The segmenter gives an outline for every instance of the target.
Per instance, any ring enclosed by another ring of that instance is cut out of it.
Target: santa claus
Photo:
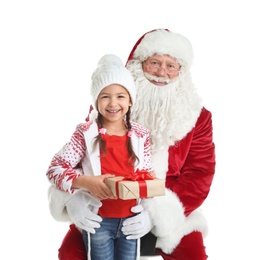
[[[201,100],[192,81],[190,70],[193,59],[193,52],[191,44],[187,38],[180,34],[164,29],[158,29],[146,33],[138,40],[130,54],[126,65],[134,77],[137,89],[137,100],[133,107],[132,114],[132,120],[141,124],[150,130],[151,136],[153,168],[157,177],[166,180],[166,192],[165,196],[143,199],[140,204],[131,209],[136,215],[124,221],[122,231],[127,235],[127,239],[143,238],[147,233],[156,238],[142,239],[143,243],[149,241],[155,241],[155,251],[162,256],[164,260],[179,259],[203,260],[207,258],[203,239],[207,232],[207,222],[199,209],[209,193],[215,170],[215,149],[213,141],[212,114],[203,105]],[[88,197],[71,195],[67,194],[52,187],[49,191],[49,196],[51,213],[56,220],[69,220],[73,222],[61,245],[59,259],[84,260],[86,255],[81,235],[76,226],[91,232],[98,226],[98,219],[91,209],[99,205]]]

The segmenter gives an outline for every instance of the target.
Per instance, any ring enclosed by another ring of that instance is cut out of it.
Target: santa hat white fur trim
[[[117,84],[122,86],[127,89],[130,95],[132,103],[134,104],[136,97],[136,92],[134,80],[131,74],[127,68],[123,64],[119,57],[115,55],[111,54],[106,54],[99,60],[97,69],[93,73],[91,78],[92,82],[90,92],[93,100],[93,104],[94,108],[96,108],[95,104],[99,94],[103,88],[113,84]]]
[[[147,33],[141,41],[134,52],[133,58],[137,58],[142,61],[146,60],[149,57],[155,54],[164,55],[168,55],[177,59],[179,63],[183,66],[190,67],[192,63],[193,59],[193,53],[192,46],[189,40],[184,36],[180,34],[172,32],[163,29],[159,29],[154,31]]]

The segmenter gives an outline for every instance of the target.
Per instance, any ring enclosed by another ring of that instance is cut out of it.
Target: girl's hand
[[[105,183],[105,179],[110,177],[114,177],[114,175],[110,174],[103,174],[105,175],[95,176],[90,176],[88,188],[88,191],[94,196],[100,199],[100,200],[107,199],[116,199],[116,198],[111,191],[107,186]]]
[[[149,174],[154,178],[156,178],[156,176],[154,172],[152,171],[150,171]]]
[[[116,199],[116,198],[111,191],[106,185],[105,183],[105,179],[110,177],[114,177],[114,175],[110,174],[102,174],[104,175],[94,176],[83,176],[85,175],[80,176],[75,180],[73,182],[72,188],[82,188],[88,190],[89,193],[94,196],[101,200],[106,199]]]

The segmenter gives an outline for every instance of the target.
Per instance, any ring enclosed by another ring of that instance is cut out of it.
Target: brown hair
[[[134,165],[136,161],[136,159],[139,163],[139,159],[135,153],[133,149],[131,138],[129,137],[127,140],[127,146],[129,157],[129,163],[132,165]],[[95,138],[93,145],[93,150],[98,143],[99,145],[99,146],[102,151],[102,156],[105,156],[107,151],[105,142],[102,138],[100,132]],[[131,114],[130,107],[129,108],[126,114],[126,123],[125,125],[127,129],[127,131],[131,131],[132,128],[130,120],[130,112]],[[102,115],[98,112],[97,124],[98,124],[99,129],[102,128],[103,128],[103,119]]]

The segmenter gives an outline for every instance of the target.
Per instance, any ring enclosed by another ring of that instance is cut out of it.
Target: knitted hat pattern
[[[90,92],[93,100],[92,100],[94,108],[96,108],[95,104],[99,94],[102,89],[113,84],[117,84],[123,86],[129,93],[131,100],[132,104],[134,104],[136,97],[136,90],[134,80],[131,74],[127,68],[123,64],[119,57],[115,55],[111,54],[106,54],[99,60],[97,68],[93,73],[91,78],[92,80]]]

